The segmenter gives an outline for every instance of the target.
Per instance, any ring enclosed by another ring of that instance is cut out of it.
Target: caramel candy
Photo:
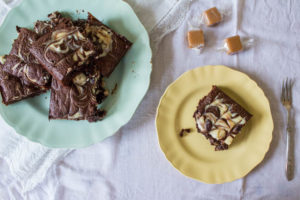
[[[224,40],[225,44],[224,47],[225,47],[227,51],[228,52],[226,53],[231,55],[243,50],[243,46],[239,35],[238,35],[231,37],[227,38]]]
[[[200,48],[204,47],[205,44],[204,39],[204,35],[202,30],[193,30],[188,32],[188,42],[189,48]]]
[[[222,18],[220,13],[216,7],[214,7],[209,9],[205,11],[204,10],[205,23],[207,26],[211,26],[215,25],[220,22],[221,22]]]

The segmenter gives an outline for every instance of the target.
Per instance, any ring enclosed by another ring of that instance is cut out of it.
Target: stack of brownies
[[[12,46],[11,52],[7,55],[0,57],[0,87],[3,103],[7,105],[45,92],[50,89],[51,93],[49,112],[49,119],[87,120],[91,122],[100,120],[105,116],[106,111],[98,109],[98,105],[108,96],[108,92],[104,87],[103,77],[109,77],[112,72],[131,46],[132,43],[106,26],[89,13],[87,21],[80,19],[75,21],[63,16],[59,12],[55,12],[48,15],[49,21],[36,21],[34,31],[24,28],[17,27],[18,37],[14,42]]]

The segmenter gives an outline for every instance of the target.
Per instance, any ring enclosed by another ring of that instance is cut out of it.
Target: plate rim
[[[75,149],[84,148],[100,142],[107,138],[112,136],[118,132],[121,128],[129,122],[132,118],[137,109],[143,100],[149,89],[151,81],[151,76],[153,68],[152,61],[153,55],[150,43],[150,40],[148,32],[131,6],[126,2],[122,0],[112,0],[119,4],[120,4],[128,9],[132,12],[132,15],[136,17],[138,23],[140,23],[142,30],[145,34],[144,36],[145,38],[145,49],[147,49],[147,58],[149,55],[149,60],[145,61],[147,64],[147,70],[149,73],[144,77],[147,77],[147,83],[145,82],[143,91],[141,93],[141,98],[135,107],[130,115],[124,121],[120,122],[120,126],[104,136],[97,139],[93,139],[88,142],[84,143],[80,143],[63,145],[57,145],[50,142],[50,143],[42,139],[42,137],[34,137],[30,134],[28,135],[24,135],[19,132],[23,132],[19,129],[21,128],[15,126],[14,123],[9,120],[6,115],[2,114],[4,108],[0,106],[0,114],[4,122],[11,128],[20,136],[32,142],[37,143],[49,148],[60,149]],[[7,21],[11,17],[13,12],[18,9],[22,9],[22,5],[23,6],[36,0],[23,0],[14,7],[15,8],[10,9],[4,19],[0,25],[0,31],[3,31],[4,25]]]
[[[156,133],[160,148],[168,162],[178,171],[183,175],[185,176],[204,183],[209,184],[221,184],[231,182],[244,177],[247,175],[259,165],[264,159],[268,151],[269,151],[271,142],[273,138],[274,124],[272,113],[269,100],[262,89],[249,75],[234,68],[229,67],[224,65],[206,65],[202,66],[199,66],[184,72],[183,74],[182,74],[171,83],[168,85],[161,97],[159,101],[159,103],[156,110],[155,123]],[[245,173],[239,173],[238,177],[234,175],[230,177],[230,180],[213,181],[208,178],[208,179],[196,177],[192,175],[188,174],[181,168],[177,166],[176,166],[175,162],[172,161],[172,156],[168,156],[164,149],[165,148],[162,143],[160,139],[158,127],[158,120],[160,107],[169,89],[174,85],[181,79],[189,73],[192,73],[192,71],[200,70],[205,68],[209,68],[210,67],[220,67],[243,74],[246,78],[254,83],[258,90],[260,90],[263,95],[263,96],[267,101],[268,105],[268,109],[270,114],[272,126],[270,132],[270,137],[267,138],[266,145],[266,149],[262,154],[261,152],[261,157],[257,160],[256,164],[252,166],[249,170],[244,172]]]

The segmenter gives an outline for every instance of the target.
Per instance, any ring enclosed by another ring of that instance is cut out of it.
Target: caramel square
[[[205,44],[204,39],[204,35],[202,30],[193,30],[188,32],[188,42],[189,48],[200,48],[204,47]]]
[[[241,43],[240,36],[238,35],[231,37],[225,39],[225,46],[227,50],[227,54],[234,54],[238,52],[243,50],[242,41]]]
[[[209,9],[205,11],[204,10],[205,24],[208,26],[212,26],[218,24],[220,21],[221,23],[222,18],[220,13],[216,7],[214,7]]]

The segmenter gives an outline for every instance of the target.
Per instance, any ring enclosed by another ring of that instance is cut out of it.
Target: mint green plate
[[[10,50],[13,41],[17,36],[15,25],[32,28],[34,21],[46,19],[48,14],[57,10],[70,15],[74,18],[85,18],[89,11],[96,17],[101,20],[117,32],[125,36],[133,42],[133,46],[120,63],[116,69],[107,81],[107,86],[111,91],[117,82],[117,89],[115,93],[105,100],[101,106],[109,112],[104,120],[94,123],[89,123],[85,121],[48,120],[48,113],[50,96],[50,92],[42,95],[7,106],[1,103],[0,108],[0,112],[5,121],[19,133],[31,140],[52,148],[75,148],[84,147],[99,142],[115,133],[118,129],[129,121],[145,94],[149,86],[152,66],[151,61],[152,54],[149,43],[149,38],[145,29],[129,5],[121,0],[28,0],[24,0],[19,6],[11,10],[0,28],[0,55],[7,54]]]

